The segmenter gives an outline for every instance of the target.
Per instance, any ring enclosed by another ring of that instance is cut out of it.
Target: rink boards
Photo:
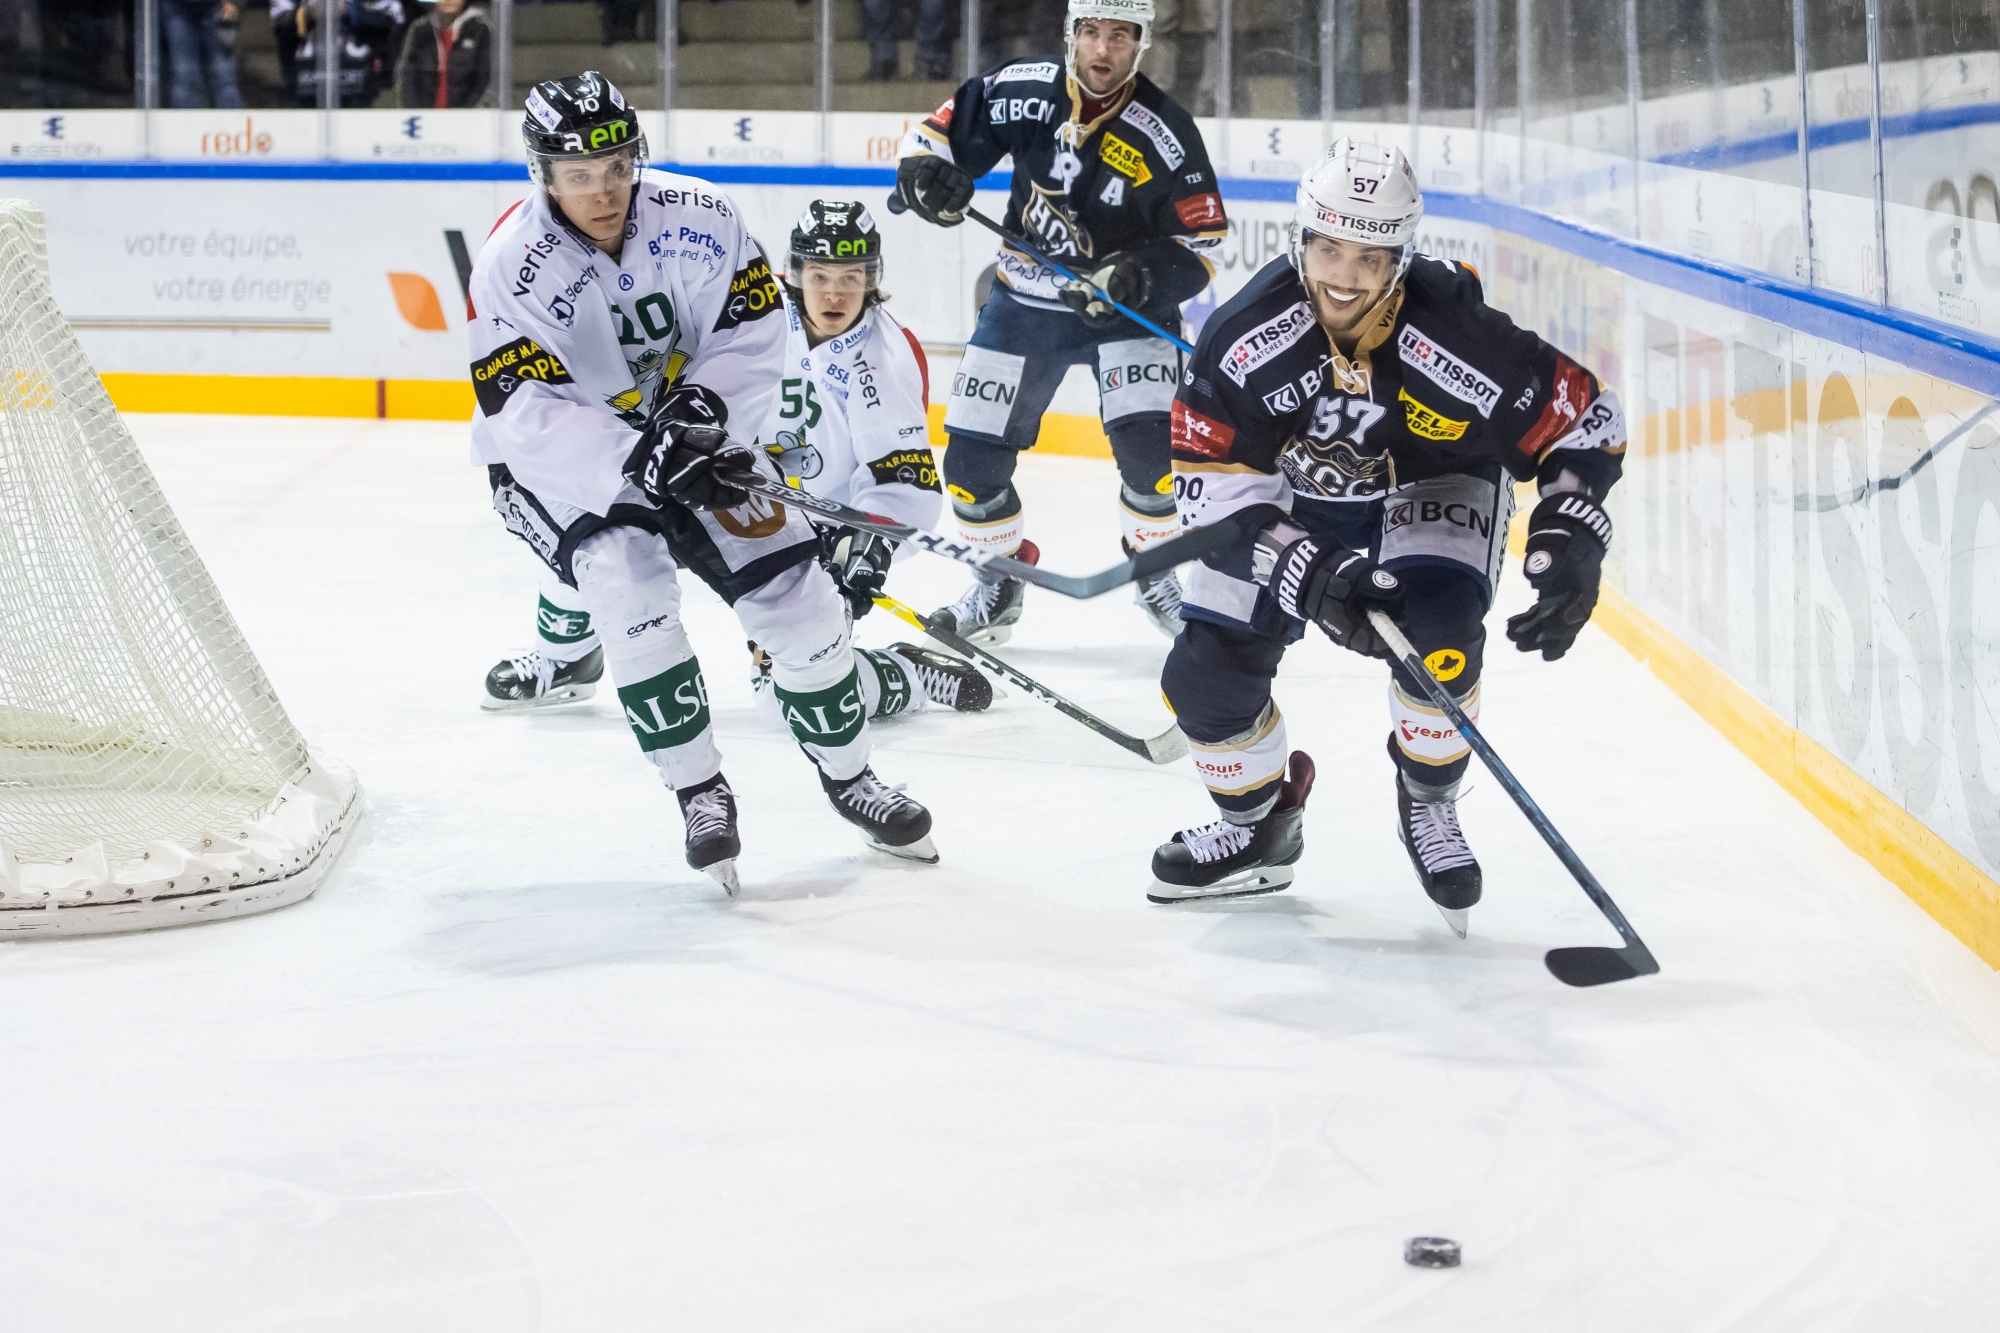
[[[1429,253],[1475,264],[1493,300],[1618,386],[1633,431],[1607,582],[1617,590],[1601,619],[1818,815],[1990,963],[2000,965],[2000,521],[2000,359],[1976,334],[1955,338],[1835,295],[1808,302],[1776,281],[1747,279],[1474,197],[1437,192],[1421,243]],[[471,410],[462,372],[465,297],[454,246],[476,253],[493,219],[522,193],[509,167],[480,171],[321,164],[291,176],[177,177],[157,162],[121,174],[22,178],[8,184],[48,210],[55,292],[126,410],[463,419]],[[971,290],[996,248],[983,229],[941,230],[879,207],[891,178],[883,169],[730,167],[714,169],[767,248],[778,246],[807,199],[836,192],[869,202],[885,235],[892,308],[932,349],[934,387],[971,329]],[[1284,248],[1290,186],[1260,178],[1225,183],[1233,231],[1215,258],[1218,281],[1187,313],[1196,324]],[[1081,375],[1058,401],[1049,442],[1070,453],[1102,447]],[[978,205],[997,215],[1005,201],[992,191]]]

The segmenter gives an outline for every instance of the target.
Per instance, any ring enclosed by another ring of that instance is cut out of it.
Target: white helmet
[[[1065,21],[1065,67],[1072,80],[1076,77],[1075,50],[1075,34],[1078,23],[1084,20],[1104,20],[1131,23],[1139,28],[1139,59],[1149,47],[1155,15],[1153,0],[1068,0]],[[1135,59],[1134,73],[1138,63]]]
[[[1410,262],[1425,204],[1408,160],[1400,149],[1365,143],[1344,136],[1335,140],[1321,161],[1302,178],[1296,194],[1294,218],[1290,230],[1290,258],[1303,277],[1303,246],[1306,232],[1400,251],[1396,279],[1399,283]]]

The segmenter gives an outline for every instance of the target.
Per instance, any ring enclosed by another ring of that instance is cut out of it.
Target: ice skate
[[[1145,614],[1152,625],[1171,640],[1178,637],[1182,629],[1181,607],[1182,591],[1176,572],[1170,570],[1135,581],[1134,602]],[[1128,558],[1137,552],[1128,541],[1122,545]]]
[[[734,796],[725,777],[719,774],[707,782],[676,792],[686,825],[686,858],[690,867],[705,872],[717,881],[732,898],[741,889],[735,862],[741,850]]]
[[[569,663],[555,663],[537,649],[495,664],[486,677],[482,709],[489,711],[514,711],[553,707],[582,701],[592,697],[603,674],[603,655],[601,647],[595,647],[583,656]]]
[[[956,634],[974,644],[988,646],[1006,643],[1022,613],[1025,585],[1021,580],[979,570],[975,581],[956,602],[935,612],[932,617],[941,629]],[[1023,540],[1013,557],[1029,564],[1038,563],[1039,553],[1033,542]]]
[[[993,685],[975,666],[959,658],[904,642],[891,644],[889,651],[906,663],[917,684],[931,704],[963,712],[984,711],[993,701]]]
[[[1479,901],[1482,893],[1482,872],[1457,821],[1455,784],[1445,799],[1427,800],[1413,797],[1399,771],[1397,783],[1399,822],[1398,831],[1423,888],[1459,939],[1467,936],[1469,909]]]
[[[1182,595],[1178,577],[1172,570],[1135,583],[1135,601],[1155,628],[1170,639],[1177,638],[1182,629],[1181,609]]]
[[[1293,866],[1303,854],[1302,815],[1316,774],[1312,760],[1302,751],[1293,751],[1277,802],[1269,812],[1254,824],[1241,825],[1222,820],[1179,832],[1155,851],[1152,862],[1154,884],[1147,896],[1157,903],[1256,895],[1284,889],[1294,878]]]
[[[866,842],[873,848],[898,857],[933,865],[940,859],[929,834],[932,820],[928,809],[903,793],[902,787],[883,784],[869,767],[856,776],[845,780],[830,779],[823,771],[819,778],[831,804],[840,816],[861,830]]]

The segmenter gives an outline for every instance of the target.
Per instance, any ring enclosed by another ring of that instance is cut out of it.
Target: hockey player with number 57
[[[1499,577],[1516,480],[1538,482],[1523,569],[1539,600],[1506,626],[1516,646],[1554,660],[1566,652],[1592,611],[1612,526],[1601,505],[1620,474],[1626,434],[1618,399],[1585,368],[1485,304],[1480,277],[1470,268],[1414,255],[1423,200],[1402,152],[1341,138],[1298,187],[1289,256],[1272,261],[1207,322],[1173,407],[1174,483],[1184,526],[1235,523],[1243,541],[1190,571],[1183,612],[1188,626],[1167,659],[1162,682],[1221,818],[1178,833],[1154,853],[1152,899],[1163,902],[1274,891],[1288,883],[1303,851],[1302,814],[1314,771],[1305,754],[1291,754],[1270,686],[1283,653],[1313,623],[1349,650],[1391,660],[1389,752],[1396,768],[1400,836],[1424,889],[1459,935],[1482,891],[1481,872],[1457,820],[1455,801],[1470,757],[1468,742],[1380,642],[1368,613],[1387,612],[1470,717],[1477,720],[1485,618]]]

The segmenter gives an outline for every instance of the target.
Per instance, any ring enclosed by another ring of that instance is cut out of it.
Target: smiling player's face
[[[1356,334],[1365,318],[1387,294],[1396,277],[1398,258],[1396,250],[1308,233],[1303,248],[1303,275],[1317,320],[1336,339]]]

